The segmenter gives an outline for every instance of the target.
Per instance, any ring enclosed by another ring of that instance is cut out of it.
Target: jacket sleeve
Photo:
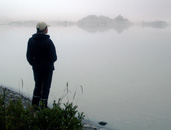
[[[57,56],[56,49],[51,39],[50,41],[51,45],[50,52],[51,56],[49,57],[51,57],[51,61],[54,62],[57,60]]]
[[[30,65],[33,65],[33,60],[32,53],[31,44],[31,40],[29,38],[27,49],[26,55],[27,61],[28,61]]]

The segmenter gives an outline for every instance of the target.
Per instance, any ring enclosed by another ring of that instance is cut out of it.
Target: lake
[[[51,26],[49,29],[49,34],[55,45],[57,52],[58,60],[55,64],[56,71],[54,71],[51,89],[49,97],[49,106],[51,106],[53,101],[63,97],[66,93],[66,88],[67,82],[69,92],[62,100],[72,102],[76,105],[78,105],[78,110],[85,113],[86,117],[85,119],[95,125],[100,126],[96,123],[103,121],[109,123],[104,127],[100,127],[105,129],[124,130],[130,130],[134,129],[145,130],[167,130],[171,129],[171,45],[171,33],[170,26],[163,28],[159,27],[141,26],[133,26],[121,29],[110,29],[92,30],[89,28],[84,29],[77,26]],[[26,54],[27,42],[30,36],[35,33],[35,27],[4,25],[0,25],[0,36],[1,40],[0,49],[0,58],[1,62],[0,69],[0,85],[7,86],[18,92],[22,93],[31,99],[33,93],[34,85],[32,68],[31,67],[26,60]]]

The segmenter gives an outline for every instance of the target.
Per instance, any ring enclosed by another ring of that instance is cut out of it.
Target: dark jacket
[[[28,44],[26,56],[29,63],[33,68],[33,70],[40,71],[54,70],[54,63],[57,59],[56,50],[54,45],[49,35],[41,34],[35,34],[29,39]]]

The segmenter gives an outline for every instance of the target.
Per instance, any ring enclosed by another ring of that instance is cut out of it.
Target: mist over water
[[[68,99],[72,102],[74,93],[77,92],[76,97],[73,102],[78,105],[79,111],[85,112],[87,120],[88,118],[93,124],[97,124],[100,121],[105,121],[109,124],[104,128],[111,129],[118,129],[123,130],[130,129],[138,129],[149,130],[153,129],[160,130],[169,130],[171,125],[171,87],[170,85],[171,81],[170,77],[171,61],[170,53],[171,45],[171,39],[170,26],[165,22],[161,21],[143,22],[134,24],[129,20],[122,18],[126,24],[116,22],[107,18],[93,17],[93,20],[90,19],[76,23],[52,23],[52,25],[49,29],[49,34],[56,47],[58,58],[58,60],[55,64],[55,68],[49,100],[50,107],[54,99],[57,100],[63,95],[66,84],[68,82],[70,91]],[[25,95],[31,98],[33,93],[34,85],[32,69],[26,60],[26,54],[27,42],[30,36],[35,33],[35,26],[32,26],[35,22],[29,26],[27,26],[12,23],[9,25],[0,25],[0,34],[1,38],[0,53],[0,61],[1,59],[0,71],[1,75],[0,80],[0,84],[11,87],[16,91],[20,91]],[[24,83],[24,88],[21,87],[21,79]],[[98,19],[106,20],[99,23]],[[80,85],[84,88],[82,93]],[[67,102],[67,97],[63,99]]]

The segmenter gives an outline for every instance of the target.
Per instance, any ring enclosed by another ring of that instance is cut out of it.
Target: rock
[[[3,96],[4,92],[6,96],[5,97],[5,102],[9,102],[10,100],[15,101],[19,99],[21,99],[22,103],[24,106],[25,109],[30,103],[31,105],[31,100],[30,99],[23,96],[23,95],[13,91],[4,87],[0,86],[0,94],[2,94]]]
[[[102,121],[97,124],[100,124],[102,126],[104,126],[108,123],[106,122]]]

